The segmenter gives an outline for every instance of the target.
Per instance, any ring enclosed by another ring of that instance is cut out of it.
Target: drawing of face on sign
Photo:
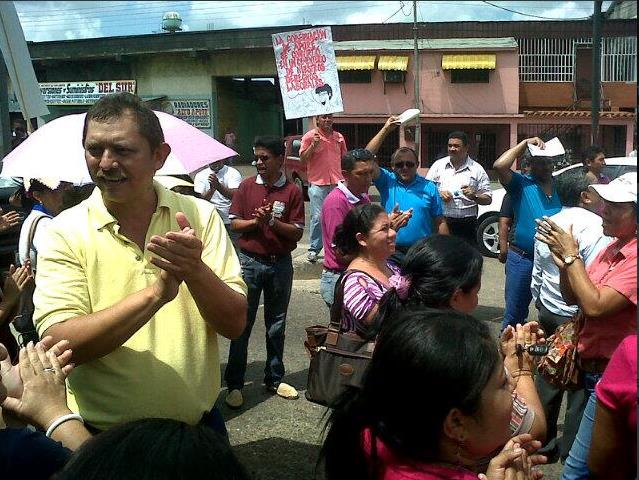
[[[328,107],[331,103],[333,96],[333,91],[332,87],[328,84],[324,84],[316,88],[313,95],[314,100],[324,106]]]

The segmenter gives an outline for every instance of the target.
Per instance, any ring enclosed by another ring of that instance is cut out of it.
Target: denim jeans
[[[239,256],[242,272],[242,276],[248,288],[247,326],[240,338],[231,342],[227,367],[225,373],[225,381],[229,390],[242,389],[244,385],[247,359],[247,351],[250,335],[255,321],[261,294],[264,293],[264,318],[266,330],[266,351],[267,355],[264,373],[264,381],[267,386],[277,386],[281,381],[284,375],[284,365],[283,360],[286,318],[292,287],[293,271],[292,260],[290,254],[279,258],[275,263],[264,263],[246,255],[240,251]]]
[[[597,374],[583,373],[584,385],[587,399],[588,399],[578,431],[567,459],[566,460],[562,474],[561,480],[587,480],[589,477],[588,460],[597,401],[594,389],[596,384],[601,378],[602,374]]]
[[[322,240],[322,233],[320,217],[323,203],[328,194],[335,188],[335,185],[320,185],[310,184],[308,190],[310,205],[311,215],[309,236],[310,238],[310,243],[309,250],[318,253],[322,250],[323,245]]]
[[[337,272],[331,271],[324,269],[322,272],[320,282],[320,293],[323,299],[329,308],[331,307],[334,302],[334,293],[336,284],[341,274]]]
[[[505,293],[505,309],[504,316],[501,328],[502,332],[509,325],[515,326],[518,323],[523,324],[528,316],[528,310],[532,297],[531,289],[533,262],[532,258],[526,257],[510,249],[507,251],[507,257],[505,269],[506,274]]]

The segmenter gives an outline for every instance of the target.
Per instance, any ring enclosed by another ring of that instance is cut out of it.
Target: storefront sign
[[[136,80],[118,80],[108,81],[86,82],[57,82],[39,83],[40,89],[47,105],[91,105],[104,96],[111,93],[124,92],[136,93]]]
[[[342,100],[330,27],[320,28],[281,33],[272,35],[273,45],[286,118],[290,119],[343,111]]]
[[[210,101],[208,100],[170,100],[173,115],[197,128],[211,128]]]

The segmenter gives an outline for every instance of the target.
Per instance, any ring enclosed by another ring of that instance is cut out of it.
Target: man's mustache
[[[98,179],[103,179],[109,181],[116,181],[126,179],[126,176],[119,172],[111,173],[106,173],[102,171],[98,171],[96,175],[97,180]]]

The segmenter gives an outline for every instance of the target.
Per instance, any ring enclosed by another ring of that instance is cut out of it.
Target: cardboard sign
[[[291,119],[329,113],[342,112],[343,107],[331,31],[330,27],[319,28],[274,34],[272,36],[276,62],[286,118]]]
[[[172,114],[175,116],[197,128],[211,128],[211,119],[210,102],[207,98],[203,100],[171,100]]]

